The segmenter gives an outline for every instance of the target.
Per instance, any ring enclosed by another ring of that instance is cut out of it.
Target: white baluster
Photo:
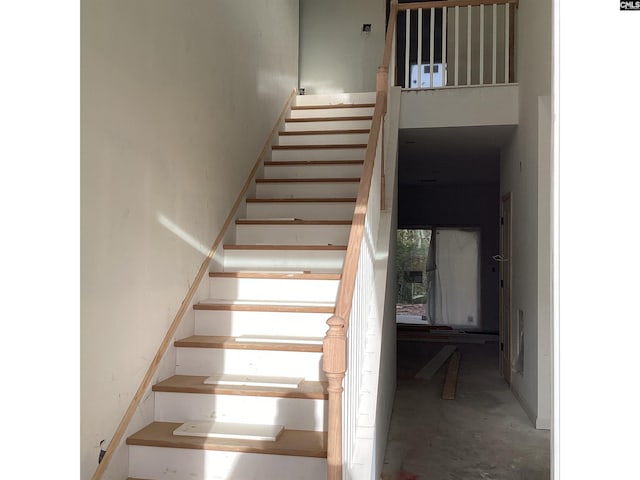
[[[447,57],[446,53],[447,35],[447,7],[442,7],[442,51],[441,57],[443,72],[443,86],[447,86],[447,67],[446,69],[447,61],[446,63]]]
[[[454,64],[454,85],[458,86],[459,54],[459,45],[460,41],[459,30],[459,6],[455,6],[455,26],[454,31],[455,41]]]
[[[484,7],[483,3],[480,7],[480,16],[479,35],[480,39],[479,56],[479,84],[482,85],[484,84],[484,22],[484,14],[485,16]]]
[[[417,68],[418,72],[417,79],[417,88],[421,88],[422,84],[422,15],[423,9],[419,7],[418,11],[418,15],[417,19],[418,25],[418,32],[417,39],[418,37],[417,43],[418,41],[417,50]]]
[[[430,46],[430,87],[433,88],[434,86],[433,69],[434,71],[434,41],[435,31],[434,33],[435,27],[435,9],[431,7],[430,12],[430,38],[429,42]]]
[[[405,35],[406,33],[405,44],[405,88],[410,88],[410,73],[409,69],[410,63],[410,10],[406,10],[406,28]]]
[[[465,84],[470,85],[471,83],[471,10],[472,6],[467,6],[467,83]]]
[[[510,33],[509,16],[510,12],[509,11],[510,6],[508,2],[505,6],[505,37],[504,41],[505,47],[504,55],[505,75],[504,73],[505,83],[509,83],[509,70],[510,66],[509,59],[509,49],[510,45],[509,38]]]
[[[492,29],[493,27],[492,36],[493,41],[492,60],[492,84],[496,84],[497,82],[496,74],[497,70],[497,4],[493,4],[493,14]]]

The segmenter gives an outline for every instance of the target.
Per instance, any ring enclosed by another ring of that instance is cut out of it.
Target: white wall
[[[524,370],[522,375],[515,372],[512,376],[512,388],[537,428],[549,428],[551,407],[551,362],[550,358],[551,300],[551,202],[551,134],[550,97],[552,93],[552,6],[550,0],[522,0],[518,7],[516,36],[517,62],[516,77],[520,87],[520,123],[509,146],[503,152],[501,167],[501,193],[513,192],[513,250],[512,315],[515,320],[519,309],[524,311]]]
[[[423,90],[403,91],[400,118],[400,128],[426,128],[504,125],[517,125],[519,120],[519,85],[477,86]],[[438,112],[426,115],[425,112]]]
[[[395,87],[390,89],[390,93],[388,97],[387,122],[385,129],[385,162],[386,190],[385,194],[387,210],[381,213],[381,219],[389,216],[390,225],[388,243],[388,256],[387,271],[383,318],[381,336],[381,346],[379,370],[379,381],[376,416],[376,427],[374,451],[373,479],[381,478],[396,389],[396,362],[397,352],[395,311],[396,295],[396,267],[394,259],[396,258],[396,238],[398,211],[398,184],[397,180],[398,154],[398,128],[400,104],[400,88]]]
[[[300,65],[299,86],[305,88],[306,94],[375,91],[376,71],[382,60],[385,32],[385,0],[300,0]],[[370,34],[362,34],[362,25],[367,23],[373,26]]]
[[[81,295],[81,478],[88,479],[96,468],[100,439],[110,439],[139,384],[272,127],[297,80],[299,0],[255,0],[251,2],[192,0],[181,2],[165,0],[111,0],[107,2],[83,1],[81,8]],[[109,478],[126,477],[126,454],[117,458]]]

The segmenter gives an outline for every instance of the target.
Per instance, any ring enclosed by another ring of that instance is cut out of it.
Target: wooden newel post
[[[346,336],[344,319],[334,315],[327,322],[329,329],[323,342],[323,368],[328,380],[328,393],[329,397],[328,412],[327,466],[327,480],[342,480],[342,403],[343,381],[346,370]]]

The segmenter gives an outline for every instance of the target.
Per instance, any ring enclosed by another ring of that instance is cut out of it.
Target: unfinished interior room
[[[448,0],[401,2],[386,0],[124,1],[81,1],[81,479],[93,480],[332,479],[428,479],[547,480],[551,474],[552,383],[552,2],[548,0]]]

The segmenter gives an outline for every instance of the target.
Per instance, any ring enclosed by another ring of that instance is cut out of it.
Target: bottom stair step
[[[319,432],[299,430],[283,430],[276,441],[268,441],[225,438],[210,438],[172,435],[174,431],[182,425],[181,423],[167,422],[154,422],[127,438],[126,445],[204,450],[211,450],[279,455],[313,457],[320,458],[326,458],[327,450],[327,432]]]

